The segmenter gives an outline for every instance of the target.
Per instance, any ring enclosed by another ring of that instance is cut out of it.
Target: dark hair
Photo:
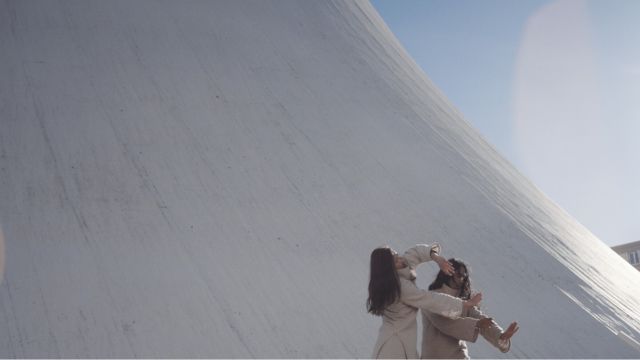
[[[381,317],[386,307],[394,303],[400,295],[400,281],[395,266],[395,260],[391,249],[387,247],[376,248],[371,254],[370,269],[370,279],[368,287],[368,291],[369,295],[367,301],[367,308],[369,313]]]
[[[461,270],[459,269],[464,269],[467,274],[467,276],[464,281],[457,296],[462,299],[466,300],[470,299],[471,295],[471,289],[469,273],[470,271],[469,267],[460,259],[451,258],[447,260],[453,265],[455,272]],[[436,290],[441,288],[444,284],[448,284],[452,277],[451,275],[446,275],[443,271],[439,271],[436,278],[430,285],[428,289],[431,290]]]

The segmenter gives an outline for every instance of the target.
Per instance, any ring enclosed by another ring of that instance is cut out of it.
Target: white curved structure
[[[485,293],[484,308],[503,324],[517,319],[521,326],[508,357],[639,357],[633,343],[640,339],[640,274],[525,180],[471,128],[407,55],[369,3],[360,1],[41,1],[9,0],[0,2],[0,218],[5,237],[6,267],[0,294],[0,357],[369,357],[380,321],[365,312],[369,253],[375,247],[386,242],[399,249],[420,242],[441,242],[447,255],[461,257],[473,266],[474,285]],[[503,355],[481,343],[470,351],[475,357]],[[421,285],[429,284],[431,273],[422,272]]]

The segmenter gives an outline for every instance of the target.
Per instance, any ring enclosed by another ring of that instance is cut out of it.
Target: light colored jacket
[[[510,340],[500,340],[499,338],[503,331],[494,321],[489,328],[480,330],[476,328],[477,320],[487,317],[476,307],[467,310],[463,310],[462,317],[455,319],[447,318],[428,311],[422,310],[423,332],[421,357],[424,359],[469,359],[468,350],[465,341],[476,342],[479,333],[490,343],[502,352],[507,352],[510,347]],[[434,291],[445,294],[456,296],[458,291],[443,284],[443,287]]]
[[[439,252],[439,245],[417,245],[403,253],[408,266],[398,271],[400,282],[401,293],[399,299],[385,309],[383,315],[383,322],[380,328],[378,338],[374,347],[373,358],[418,358],[417,345],[417,323],[416,318],[418,309],[426,309],[434,313],[453,318],[460,316],[463,308],[461,299],[449,295],[426,291],[415,286],[415,268],[421,263],[431,260],[430,253],[432,248]]]

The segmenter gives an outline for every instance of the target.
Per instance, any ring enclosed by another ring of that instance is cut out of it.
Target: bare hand
[[[493,323],[493,319],[491,318],[483,318],[479,320],[478,320],[476,324],[476,327],[480,329],[485,329],[489,328],[492,324]]]
[[[472,298],[463,302],[463,305],[465,309],[469,309],[473,307],[478,305],[481,301],[482,299],[482,295],[481,293],[477,293],[471,297]]]
[[[505,340],[509,340],[519,329],[517,322],[512,322],[509,326],[506,331],[504,331],[502,335],[501,334],[500,339]]]
[[[453,265],[449,262],[443,257],[439,255],[435,254],[432,257],[433,259],[438,265],[443,272],[448,275],[452,275],[455,271]]]

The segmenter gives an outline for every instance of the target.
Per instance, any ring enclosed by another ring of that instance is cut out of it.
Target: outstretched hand
[[[481,302],[482,298],[482,294],[480,293],[476,293],[478,294],[473,295],[470,299],[463,302],[463,306],[465,309],[469,309],[473,307],[478,305]]]
[[[505,340],[509,340],[519,329],[517,322],[512,322],[507,329],[503,333],[500,337],[500,339]]]
[[[443,257],[437,254],[433,254],[435,255],[432,255],[432,258],[438,265],[443,272],[448,275],[452,275],[453,274],[455,270],[452,264],[449,262]]]

